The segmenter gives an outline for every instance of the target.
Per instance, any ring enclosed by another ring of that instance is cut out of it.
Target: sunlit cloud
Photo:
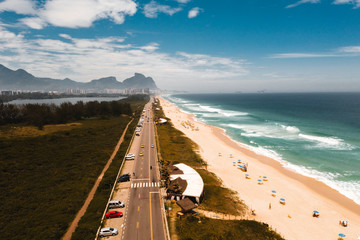
[[[29,0],[6,0],[0,4],[0,11],[11,11],[20,14],[30,15],[34,17],[21,18],[19,21],[30,28],[37,29],[41,29],[47,25],[51,25],[59,27],[76,28],[90,27],[95,21],[102,19],[108,19],[117,24],[122,24],[125,20],[125,16],[133,16],[137,10],[137,4],[132,0],[84,0],[80,1],[66,0],[48,0],[40,7],[36,8],[34,2]]]
[[[349,4],[354,5],[354,8],[359,8],[360,6],[360,0],[336,0],[332,3],[335,4],[339,5],[342,4]]]
[[[320,3],[320,0],[300,0],[296,2],[285,7],[287,8],[291,8],[296,7],[303,4],[308,3]]]
[[[165,5],[160,4],[153,0],[152,1],[144,6],[144,15],[149,18],[157,18],[159,13],[163,13],[171,16],[176,13],[182,10],[182,8],[180,7],[172,8],[171,6]]]
[[[202,9],[198,7],[195,7],[191,9],[188,14],[188,18],[193,18],[197,17],[200,12],[201,10],[202,12]]]

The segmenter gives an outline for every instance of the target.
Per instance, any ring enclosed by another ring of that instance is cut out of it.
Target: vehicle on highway
[[[114,236],[118,234],[118,230],[115,228],[111,228],[107,227],[109,228],[103,228],[100,230],[99,237]]]
[[[124,174],[119,177],[118,182],[125,182],[130,181],[130,174],[126,173],[128,174]]]
[[[141,148],[144,148],[144,145],[142,143]]]
[[[123,213],[118,211],[111,211],[107,213],[106,214],[106,218],[110,218],[121,217],[123,216]]]
[[[135,154],[130,153],[125,156],[125,160],[134,160],[135,158]]]
[[[143,156],[144,155],[141,151],[139,154],[139,156]]]
[[[151,144],[151,148],[154,148],[154,146],[155,145]]]
[[[109,201],[109,203],[108,207],[111,208],[120,208],[118,207],[123,208],[125,207],[125,203],[118,200],[111,200],[113,201]]]

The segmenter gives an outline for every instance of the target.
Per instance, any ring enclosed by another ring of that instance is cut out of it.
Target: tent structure
[[[187,184],[185,189],[181,194],[182,200],[186,197],[191,197],[195,198],[196,202],[200,203],[200,199],[203,193],[204,184],[202,179],[200,175],[194,169],[190,167],[185,164],[179,163],[181,164],[175,164],[174,167],[181,171],[175,171],[174,174],[170,172],[170,181],[174,181],[175,179],[179,178],[186,181]]]
[[[189,212],[193,209],[197,207],[198,206],[193,203],[195,202],[192,202],[189,198],[185,198],[181,200],[176,202],[177,205],[181,207],[183,213],[184,212]]]

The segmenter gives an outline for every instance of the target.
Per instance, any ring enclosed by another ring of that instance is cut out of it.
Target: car
[[[141,148],[144,148],[144,145],[142,143]]]
[[[118,182],[125,182],[130,181],[130,174],[124,174],[120,176],[118,180]]]
[[[109,206],[108,204],[109,209],[114,208],[120,208],[118,207],[123,208],[125,207],[125,203],[118,200],[111,200],[113,201],[109,201]]]
[[[144,155],[141,151],[139,154],[139,156],[143,156]]]
[[[135,154],[130,153],[125,156],[125,160],[134,160],[135,158]]]
[[[114,236],[118,234],[118,230],[116,228],[112,228],[108,227],[109,228],[102,228],[99,233],[99,237]]]
[[[154,146],[155,145],[151,144],[151,148],[154,148]]]
[[[123,216],[123,213],[118,211],[111,211],[107,213],[106,214],[106,218],[110,218],[121,217]]]

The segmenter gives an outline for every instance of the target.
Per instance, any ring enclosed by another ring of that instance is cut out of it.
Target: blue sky
[[[239,1],[221,0],[149,0],[143,1],[121,0],[0,0],[0,63],[12,69],[23,68],[36,76],[71,79],[84,82],[107,76],[115,76],[120,81],[138,72],[154,78],[161,89],[184,90],[195,92],[228,92],[235,91],[252,92],[260,90],[271,92],[334,91],[360,91],[360,0],[243,0]]]

